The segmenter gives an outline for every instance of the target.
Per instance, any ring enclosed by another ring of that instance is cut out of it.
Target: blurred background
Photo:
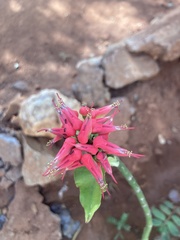
[[[111,141],[134,152],[144,154],[144,159],[122,159],[138,181],[151,207],[157,206],[167,200],[174,204],[177,209],[180,203],[180,69],[180,0],[158,0],[154,1],[130,0],[81,0],[77,1],[69,0],[38,0],[34,1],[20,0],[0,1],[0,240],[58,240],[63,239],[84,240],[113,240],[117,232],[116,227],[107,222],[108,217],[119,218],[125,212],[129,213],[128,222],[131,226],[131,232],[123,231],[124,240],[140,240],[145,221],[142,211],[131,189],[121,175],[114,168],[114,174],[118,182],[117,186],[108,178],[109,190],[112,196],[105,196],[99,209],[90,223],[85,224],[83,210],[79,202],[78,190],[75,186],[73,178],[73,172],[68,173],[62,182],[59,176],[46,178],[42,174],[48,162],[52,160],[63,142],[61,142],[51,148],[46,148],[46,142],[53,136],[42,132],[37,133],[38,129],[49,127],[58,127],[59,123],[52,102],[57,92],[61,94],[66,104],[74,109],[78,109],[82,102],[92,106],[99,107],[109,104],[118,99],[122,101],[120,112],[115,118],[116,125],[126,124],[136,128],[132,131],[119,132],[111,134]],[[160,239],[158,231],[154,228],[150,239]],[[170,239],[180,239],[176,237]]]

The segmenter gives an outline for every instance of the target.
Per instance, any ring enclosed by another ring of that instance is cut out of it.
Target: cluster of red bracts
[[[43,129],[42,130],[51,132],[55,135],[54,139],[49,143],[52,144],[62,139],[65,139],[64,144],[57,154],[55,158],[48,166],[43,175],[49,175],[59,173],[64,177],[66,171],[75,169],[81,167],[86,167],[91,173],[99,184],[102,191],[103,192],[107,190],[107,186],[102,169],[110,175],[115,182],[116,181],[113,175],[111,166],[108,160],[108,155],[113,155],[127,157],[134,156],[132,157],[138,158],[143,155],[135,154],[108,141],[109,132],[110,133],[117,130],[122,130],[133,129],[126,126],[127,125],[119,126],[113,126],[113,119],[117,112],[120,104],[118,101],[110,105],[98,109],[90,108],[86,106],[82,106],[78,112],[73,110],[67,106],[65,104],[62,99],[58,96],[59,106],[54,103],[54,105],[57,111],[62,124],[61,128]],[[79,119],[79,113],[83,118]]]

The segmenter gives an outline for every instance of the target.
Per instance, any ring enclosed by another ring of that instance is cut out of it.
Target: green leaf
[[[166,225],[164,225],[158,228],[158,232],[162,233],[161,234],[161,240],[171,240],[170,236],[169,231]]]
[[[171,236],[167,233],[163,233],[161,236],[161,240],[171,240],[170,237]]]
[[[114,240],[118,240],[119,238],[124,239],[123,235],[119,232],[115,235]]]
[[[154,207],[151,208],[152,213],[155,217],[164,221],[166,218],[167,217],[163,214],[165,213],[163,213],[158,209]]]
[[[177,226],[180,226],[180,217],[176,215],[174,215],[173,214],[172,219]]]
[[[85,222],[88,223],[92,218],[97,209],[99,208],[101,204],[101,200],[102,196],[101,190],[99,185],[96,181],[92,174],[84,167],[80,168],[79,168],[74,171],[74,177],[76,186],[80,189],[80,202],[84,209],[85,213]]]
[[[167,200],[163,202],[165,203],[164,204],[170,209],[173,209],[174,207],[174,205],[172,204],[173,203]]]
[[[126,223],[123,227],[124,230],[128,232],[131,230],[131,226],[127,224]]]
[[[160,206],[160,210],[169,216],[171,213],[171,211],[166,205],[162,204]]]
[[[169,235],[169,231],[166,225],[163,225],[158,228],[158,232],[162,233],[161,234],[161,236]]]
[[[113,155],[109,155],[108,158],[108,160],[111,166],[116,167],[120,166],[119,165],[119,158],[118,157]]]
[[[163,223],[163,221],[159,219],[153,219],[153,226],[158,227],[162,225]]]
[[[167,221],[167,225],[168,229],[172,236],[179,237],[180,237],[180,232],[174,223],[170,221]]]
[[[179,216],[180,214],[180,207],[176,207],[175,211]]]
[[[118,224],[118,220],[117,219],[113,217],[109,217],[107,220],[109,224],[110,223],[113,224],[117,226]]]
[[[121,219],[121,221],[123,224],[127,221],[129,214],[125,213],[123,213],[120,219]]]
[[[125,225],[128,218],[128,214],[127,213],[123,213],[119,221],[118,220],[118,224],[117,229],[120,230],[123,228],[124,228]]]

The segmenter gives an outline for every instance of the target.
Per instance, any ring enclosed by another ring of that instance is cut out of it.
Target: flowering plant
[[[112,166],[118,167],[121,172],[134,189],[136,194],[144,205],[144,210],[148,206],[143,195],[141,190],[131,174],[126,168],[124,164],[116,157],[133,157],[138,158],[144,156],[142,155],[133,153],[130,151],[108,141],[108,137],[111,132],[132,129],[127,127],[127,125],[117,126],[113,125],[114,116],[119,112],[120,101],[117,101],[107,106],[96,109],[85,106],[82,106],[78,112],[69,108],[57,94],[58,100],[58,105],[53,101],[55,107],[62,125],[60,128],[42,129],[40,131],[44,130],[52,133],[56,136],[47,145],[51,145],[62,139],[65,139],[64,144],[57,154],[54,160],[51,161],[43,175],[45,176],[53,174],[61,174],[63,179],[67,171],[71,170],[75,170],[75,174],[74,174],[76,186],[80,188],[80,201],[85,211],[85,221],[89,222],[97,209],[98,209],[101,203],[101,199],[105,192],[108,192],[108,187],[106,180],[105,173],[109,174],[115,183],[117,182],[112,173]]]

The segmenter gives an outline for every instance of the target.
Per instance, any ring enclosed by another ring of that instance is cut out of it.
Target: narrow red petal
[[[98,149],[92,145],[88,144],[82,144],[78,143],[74,145],[76,148],[81,150],[85,152],[87,152],[93,155],[95,155],[97,153]]]
[[[88,114],[82,125],[79,133],[77,137],[80,143],[85,144],[87,143],[90,135],[92,131],[92,119],[90,114]]]
[[[84,154],[81,159],[82,164],[90,171],[102,189],[102,186],[104,186],[103,174],[101,169],[98,165],[94,160],[90,154]]]
[[[115,183],[117,183],[116,179],[114,177],[112,172],[112,168],[108,160],[106,153],[100,152],[99,152],[96,157],[97,157],[97,158],[100,162],[105,171],[110,175]]]
[[[107,141],[101,136],[97,136],[93,141],[93,145],[97,148],[99,148],[103,150],[104,151],[109,154],[113,154],[119,156],[129,157],[134,156],[132,157],[139,158],[143,156],[144,155],[136,154],[132,153],[132,152],[127,150],[127,149],[122,148],[117,145]]]

